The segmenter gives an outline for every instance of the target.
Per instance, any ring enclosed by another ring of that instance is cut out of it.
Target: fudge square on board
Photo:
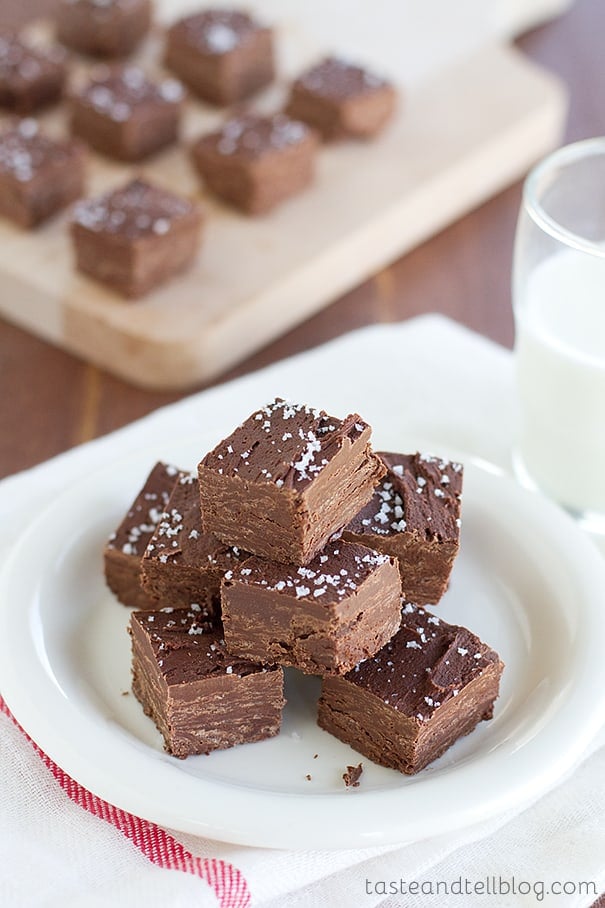
[[[175,142],[178,138],[179,124],[184,93],[182,86],[175,79],[166,79],[156,82],[149,79],[139,67],[131,65],[115,65],[111,67],[100,66],[95,69],[90,80],[71,98],[71,128],[73,133],[84,140],[97,151],[110,157],[125,161],[139,161]]]
[[[41,134],[35,120],[29,118],[11,124],[0,132],[0,215],[7,217],[23,228],[33,228],[58,212],[81,196],[84,190],[85,172],[85,153],[82,146],[72,141],[58,141]]]
[[[399,563],[405,599],[421,605],[438,603],[447,588],[453,564],[459,549],[460,525],[460,498],[462,490],[463,468],[461,464],[428,454],[409,455],[385,452],[377,453],[387,469],[387,474],[376,488],[370,502],[362,508],[344,530],[343,538],[375,549],[395,557]]]
[[[22,115],[29,114],[43,107],[58,101],[62,95],[67,73],[65,53],[60,48],[46,48],[34,47],[24,40],[15,32],[0,30],[0,106]]]
[[[158,461],[153,468],[121,523],[109,539],[104,550],[104,566],[107,585],[123,604],[141,609],[148,608],[157,608],[157,602],[149,596],[140,586],[141,561],[146,548],[168,504],[172,490],[176,483],[179,472],[176,467]]]
[[[191,148],[193,164],[208,188],[215,194],[248,214],[260,214],[268,212],[281,202],[305,189],[313,181],[318,143],[316,133],[305,124],[280,114],[265,116],[246,114],[228,120],[218,131],[202,136]]]
[[[197,256],[202,222],[201,211],[196,204],[167,190],[135,178],[126,185],[95,198],[81,201],[74,208],[71,232],[77,266],[79,270],[128,298],[136,298],[144,295],[189,266]]]
[[[375,656],[361,663],[342,677],[324,677],[318,708],[318,722],[320,726],[373,761],[407,774],[414,774],[438,757],[460,737],[472,731],[480,721],[492,717],[494,701],[498,697],[500,676],[504,667],[497,654],[466,628],[450,624],[408,603],[403,609],[401,630]]]
[[[201,98],[216,105],[229,105],[247,98],[270,83],[275,78],[272,30],[261,25],[244,12],[233,10],[208,9],[179,20],[168,30],[164,62],[191,90]]]
[[[110,57],[124,57],[131,53],[150,29],[152,16],[152,0],[60,0],[56,13],[57,37],[61,43],[79,52],[93,56]]]
[[[332,536],[340,531],[371,497],[374,487],[386,471],[382,461],[370,450],[371,427],[355,413],[342,420],[306,406],[277,400],[254,413],[228,437],[205,456],[198,466],[203,527],[226,543],[271,560],[302,565],[314,558]]]
[[[322,552],[306,566],[286,565],[252,556],[224,575],[221,600],[226,643],[230,652],[257,662],[269,661],[297,668],[309,674],[321,674],[347,671],[363,659],[373,655],[394,635],[400,623],[400,581],[395,560],[358,545],[337,541],[328,544]]]
[[[162,734],[167,752],[181,758],[269,738],[279,733],[284,703],[283,674],[281,667],[255,664],[227,652],[220,625],[213,625],[200,607],[186,611],[169,609],[132,613],[129,631],[132,639],[133,673],[133,691]]]
[[[220,587],[223,574],[238,563],[241,554],[239,550],[226,545],[210,533],[205,533],[201,527],[200,497],[197,477],[191,472],[180,472],[169,501],[143,556],[141,571],[141,585],[151,599],[171,607],[188,608],[194,603],[200,605],[212,616],[220,615]]]
[[[362,67],[338,58],[332,57],[325,59],[302,75],[294,82],[286,111],[291,116],[306,122],[320,133],[326,141],[345,137],[369,138],[377,134],[386,124],[392,116],[396,105],[397,93],[389,82]]]

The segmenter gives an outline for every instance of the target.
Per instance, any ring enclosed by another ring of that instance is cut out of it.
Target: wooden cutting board
[[[159,389],[185,388],[210,380],[367,278],[371,274],[521,176],[533,162],[558,143],[566,114],[566,92],[558,80],[528,61],[508,44],[487,47],[410,90],[393,125],[372,144],[346,143],[321,150],[316,186],[265,218],[248,218],[204,196],[182,148],[169,151],[138,170],[181,193],[201,196],[208,215],[206,237],[193,269],[143,300],[131,304],[74,272],[65,215],[31,234],[0,222],[0,311],[8,319],[140,386]],[[90,189],[94,193],[123,182],[129,169],[91,156]],[[192,101],[186,113],[185,138],[214,126],[221,117]],[[286,88],[278,86],[262,103],[273,108]],[[49,129],[63,131],[62,113],[50,117]]]

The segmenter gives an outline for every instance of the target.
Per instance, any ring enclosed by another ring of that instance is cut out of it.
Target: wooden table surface
[[[453,225],[224,376],[232,378],[335,337],[351,329],[377,322],[401,321],[421,313],[440,312],[507,346],[512,345],[513,331],[510,297],[510,270],[515,223],[521,196],[521,186],[517,184]],[[0,477],[42,461],[77,444],[120,427],[162,405],[181,398],[182,394],[149,392],[136,389],[0,320]],[[566,140],[605,134],[605,70],[602,37],[605,32],[605,5],[602,0],[577,0],[568,14],[523,36],[517,44],[531,58],[561,75],[571,90],[571,108]],[[53,0],[0,0],[0,26],[19,16],[23,17]]]

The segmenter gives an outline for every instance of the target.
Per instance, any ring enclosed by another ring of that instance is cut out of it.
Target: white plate
[[[288,671],[286,715],[281,735],[269,741],[179,761],[162,752],[162,739],[133,696],[121,695],[130,687],[128,612],[104,588],[101,554],[104,540],[120,519],[155,458],[163,456],[190,466],[216,438],[171,443],[169,451],[148,451],[115,464],[67,491],[18,540],[0,580],[0,690],[19,722],[47,754],[81,784],[113,804],[171,828],[236,843],[279,848],[361,847],[416,840],[474,823],[533,798],[561,777],[574,763],[605,718],[604,608],[605,566],[598,554],[562,512],[507,480],[468,463],[465,475],[462,544],[450,587],[437,614],[471,628],[501,653],[506,665],[494,719],[484,723],[418,776],[408,778],[363,760],[362,786],[346,791],[341,777],[346,765],[359,762],[359,755],[315,726],[315,708],[319,682]]]

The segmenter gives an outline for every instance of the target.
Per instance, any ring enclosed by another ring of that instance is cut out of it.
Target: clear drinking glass
[[[526,179],[516,236],[513,277],[513,296],[516,336],[516,375],[520,412],[519,435],[514,455],[515,469],[520,481],[539,488],[597,533],[605,533],[605,138],[594,138],[559,149],[536,166]]]

